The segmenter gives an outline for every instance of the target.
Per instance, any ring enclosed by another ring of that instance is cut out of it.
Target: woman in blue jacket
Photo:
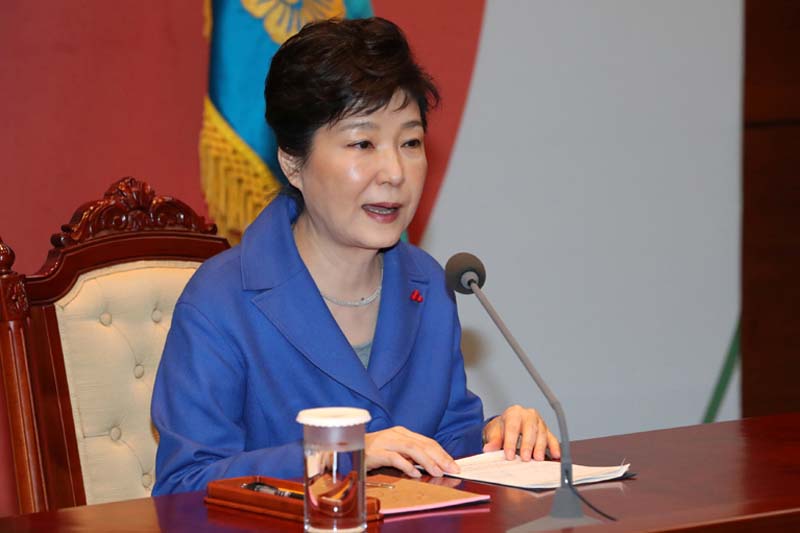
[[[376,19],[314,22],[289,39],[275,55],[266,81],[267,119],[278,140],[278,160],[292,187],[276,198],[247,229],[240,245],[207,261],[190,281],[177,304],[154,388],[151,416],[160,434],[154,494],[202,489],[212,479],[258,474],[282,477],[302,476],[302,427],[293,420],[300,409],[331,405],[361,407],[371,412],[365,448],[367,469],[390,465],[418,478],[417,463],[435,477],[458,469],[452,458],[502,448],[511,459],[519,442],[522,459],[542,459],[546,448],[557,458],[560,447],[535,410],[514,406],[484,425],[481,400],[467,389],[454,296],[446,289],[442,268],[426,253],[399,240],[419,204],[427,169],[424,140],[427,110],[438,102],[437,88],[414,61],[402,32],[390,21]]]

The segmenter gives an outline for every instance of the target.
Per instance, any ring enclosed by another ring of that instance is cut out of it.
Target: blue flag
[[[238,242],[245,228],[279,191],[284,179],[277,162],[277,146],[274,136],[265,121],[264,82],[273,55],[284,41],[296,33],[308,22],[332,18],[362,18],[374,15],[369,0],[213,0],[206,8],[210,27],[210,55],[208,95],[205,101],[202,131],[199,146],[202,183],[210,214],[218,226],[220,233],[234,243]]]

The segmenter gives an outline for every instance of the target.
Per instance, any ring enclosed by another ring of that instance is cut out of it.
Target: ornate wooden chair
[[[216,229],[180,200],[156,195],[148,184],[127,177],[111,186],[101,200],[84,204],[51,240],[53,246],[43,267],[34,275],[26,276],[13,272],[14,252],[0,240],[0,358],[7,407],[13,465],[20,513],[149,496],[154,479],[154,464],[157,436],[148,418],[152,386],[176,300],[192,273],[205,259],[229,247],[226,240],[216,235]]]

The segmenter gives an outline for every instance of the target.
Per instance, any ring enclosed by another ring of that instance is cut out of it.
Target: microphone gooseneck
[[[561,474],[560,485],[555,494],[550,516],[556,522],[543,522],[537,525],[545,528],[569,521],[573,525],[597,523],[597,521],[584,515],[573,485],[571,452],[565,414],[560,402],[533,365],[531,361],[481,289],[486,279],[486,271],[482,262],[472,254],[463,252],[454,255],[448,261],[445,268],[446,283],[449,289],[464,294],[474,293],[480,302],[549,403],[556,415],[561,439]]]

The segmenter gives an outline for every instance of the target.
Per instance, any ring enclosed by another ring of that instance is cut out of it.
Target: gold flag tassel
[[[199,145],[200,166],[202,186],[208,206],[209,214],[218,227],[220,235],[226,237],[232,245],[238,243],[245,229],[259,213],[280,191],[281,185],[264,162],[239,136],[221,115],[207,96],[204,103],[203,122]]]

